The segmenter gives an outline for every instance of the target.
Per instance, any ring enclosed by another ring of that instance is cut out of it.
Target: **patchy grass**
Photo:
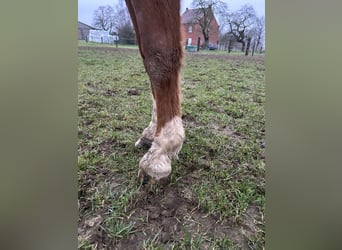
[[[186,139],[177,161],[173,161],[173,170],[169,184],[148,190],[140,185],[137,179],[138,171],[138,162],[145,152],[134,147],[134,143],[150,121],[152,104],[149,81],[144,69],[138,50],[88,46],[79,46],[79,75],[78,79],[79,101],[79,114],[78,123],[79,145],[78,149],[79,209],[78,237],[79,249],[263,249],[265,242],[264,224],[265,190],[265,161],[264,157],[265,121],[264,103],[265,99],[264,70],[264,60],[262,56],[247,57],[238,55],[216,54],[186,53],[182,87],[183,100],[182,105]]]

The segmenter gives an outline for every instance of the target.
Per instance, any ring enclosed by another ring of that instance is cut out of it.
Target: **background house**
[[[86,24],[79,21],[78,22],[78,40],[84,40],[88,41],[89,37],[89,34],[90,30],[95,30],[97,29],[91,26]]]
[[[185,12],[182,14],[181,19],[182,29],[184,40],[184,46],[189,45],[197,46],[198,38],[199,36],[200,38],[200,47],[203,47],[204,43],[204,38],[201,27],[195,17],[196,17],[197,10],[195,9],[190,9],[186,8]],[[209,35],[209,43],[212,44],[217,44],[219,39],[218,40],[219,34],[219,25],[214,15],[214,17],[212,21],[211,20]]]

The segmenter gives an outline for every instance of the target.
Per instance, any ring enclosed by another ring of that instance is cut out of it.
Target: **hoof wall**
[[[169,177],[163,178],[158,180],[157,181],[155,177],[152,177],[144,172],[145,171],[141,171],[139,174],[139,179],[143,186],[154,186],[158,184],[159,185],[167,185],[165,184],[169,183]]]
[[[136,144],[135,146],[138,148],[142,148],[149,149],[151,146],[153,141],[150,140],[145,138],[141,138]]]
[[[147,174],[142,171],[139,174],[139,178],[143,186],[144,185],[151,185],[151,186],[155,184],[157,183],[155,182],[157,182],[155,178],[150,176],[150,175]]]

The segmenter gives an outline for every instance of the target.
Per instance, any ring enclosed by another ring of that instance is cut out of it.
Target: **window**
[[[187,46],[188,45],[192,45],[192,38],[188,38]]]
[[[191,33],[192,33],[192,26],[190,25],[188,29],[188,32]]]

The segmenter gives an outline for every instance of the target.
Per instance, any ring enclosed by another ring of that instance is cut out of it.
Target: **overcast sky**
[[[78,0],[78,20],[91,26],[93,22],[93,16],[94,12],[99,6],[104,5],[113,5],[117,4],[118,0],[96,0],[98,1],[90,0]],[[235,11],[245,4],[251,4],[254,8],[258,16],[265,16],[265,0],[224,0],[228,5],[229,10]],[[190,8],[192,0],[181,0],[182,5],[181,6],[181,12],[183,13],[186,8]]]

